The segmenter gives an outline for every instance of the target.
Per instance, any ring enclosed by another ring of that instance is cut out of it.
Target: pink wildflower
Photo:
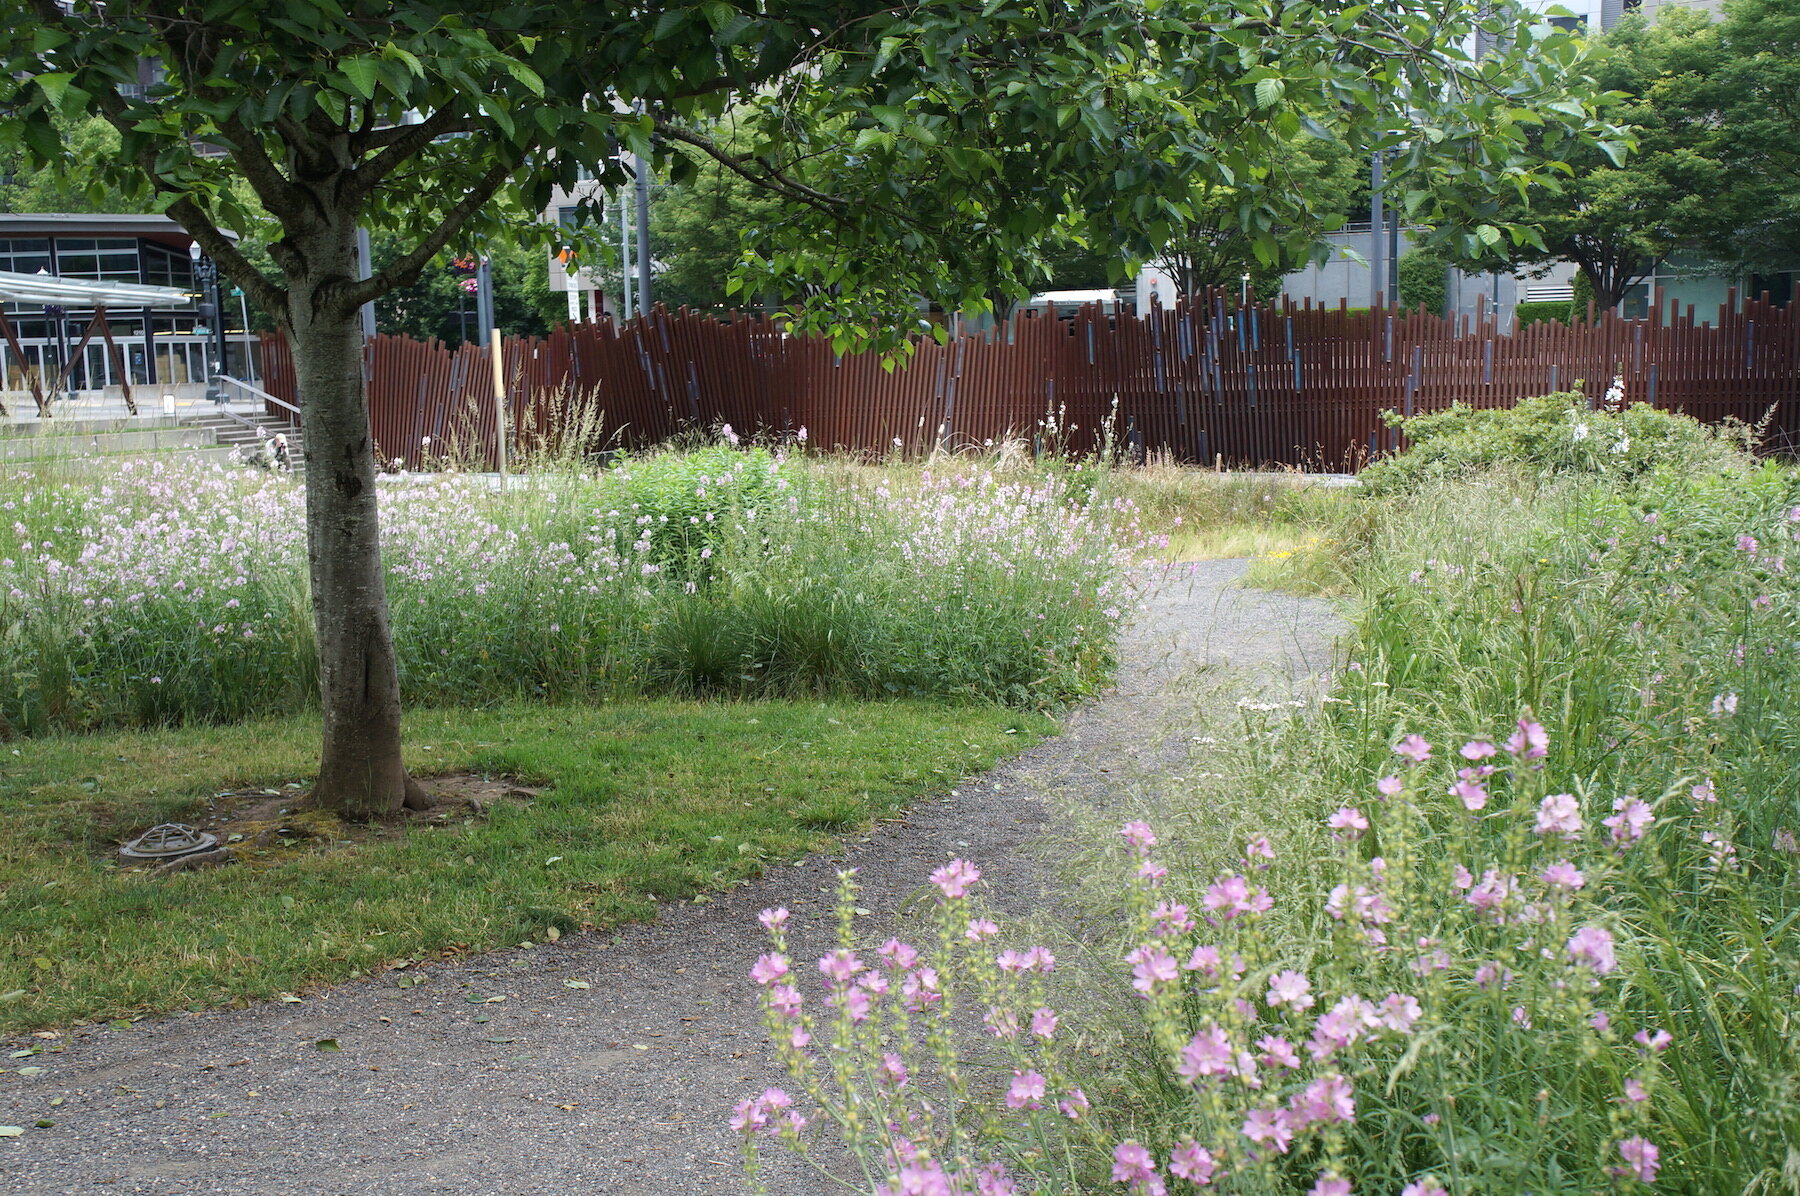
[[[1032,1069],[1032,1071],[1016,1071],[1005,1100],[1007,1107],[1013,1109],[1040,1109],[1046,1093],[1046,1081],[1044,1076]]]
[[[1613,936],[1603,928],[1590,926],[1579,930],[1569,938],[1565,950],[1572,963],[1588,966],[1597,974],[1605,975],[1618,967]]]
[[[1277,1153],[1286,1154],[1294,1133],[1286,1110],[1278,1107],[1256,1107],[1249,1110],[1240,1132],[1258,1146],[1268,1145]]]
[[[1459,798],[1468,811],[1477,812],[1483,809],[1489,800],[1489,793],[1483,786],[1468,779],[1460,779],[1448,789],[1450,794]]]
[[[1659,1170],[1659,1149],[1643,1136],[1635,1136],[1622,1140],[1619,1144],[1619,1151],[1627,1166],[1614,1171],[1623,1178],[1628,1176],[1646,1184],[1653,1183]]]
[[[1175,1071],[1189,1084],[1197,1084],[1201,1079],[1214,1075],[1231,1075],[1237,1072],[1235,1051],[1228,1034],[1220,1027],[1214,1025],[1194,1036],[1181,1050]]]
[[[1156,1173],[1156,1163],[1148,1149],[1134,1140],[1127,1140],[1116,1146],[1113,1155],[1112,1179],[1116,1183],[1132,1184],[1136,1189],[1159,1192],[1163,1190],[1162,1182]]]
[[[981,874],[974,864],[960,859],[953,859],[949,864],[934,871],[930,877],[931,882],[941,890],[945,897],[952,900],[962,898],[979,878]]]
[[[1400,1034],[1409,1034],[1413,1026],[1422,1015],[1422,1010],[1416,998],[1409,994],[1391,993],[1383,1000],[1380,1006],[1382,1027]]]
[[[1265,836],[1258,836],[1247,843],[1244,849],[1244,857],[1247,862],[1260,858],[1271,862],[1275,857],[1275,852],[1269,839]]]
[[[1296,1010],[1303,1010],[1311,1007],[1316,1002],[1310,991],[1310,981],[1304,973],[1293,970],[1287,970],[1270,977],[1266,1001],[1269,1006],[1287,1005]]]
[[[981,918],[971,919],[964,936],[971,942],[979,942],[999,934],[999,928],[991,919]]]
[[[764,909],[759,915],[759,920],[765,928],[772,931],[785,925],[789,919],[789,911],[785,908],[777,908],[773,909]]]
[[[916,966],[919,956],[915,947],[891,937],[877,951],[888,965],[898,970],[908,970]]]
[[[1334,1172],[1322,1172],[1313,1186],[1308,1192],[1308,1196],[1352,1196],[1352,1187],[1349,1181],[1339,1176]]]
[[[1462,757],[1472,762],[1494,757],[1497,750],[1493,743],[1482,740],[1475,740],[1464,744],[1459,751]]]
[[[1123,826],[1120,833],[1130,847],[1142,854],[1158,844],[1157,836],[1147,822],[1140,821],[1130,821]]]
[[[1190,915],[1189,908],[1184,904],[1164,901],[1158,904],[1152,915],[1156,924],[1154,932],[1161,936],[1184,934],[1194,929],[1195,924]]]
[[[850,951],[841,948],[818,960],[819,971],[835,984],[840,985],[848,982],[864,966],[860,958]]]
[[[1522,718],[1517,721],[1515,733],[1507,739],[1503,747],[1511,755],[1529,760],[1545,758],[1548,750],[1548,733],[1542,725],[1534,721]]]
[[[1626,1078],[1623,1087],[1623,1094],[1622,1101],[1629,1103],[1640,1103],[1648,1100],[1648,1094],[1643,1084],[1636,1077]]]
[[[1585,883],[1584,874],[1572,863],[1565,858],[1545,868],[1541,875],[1544,882],[1551,887],[1573,891],[1582,888]]]
[[[1034,1035],[1045,1040],[1053,1039],[1059,1024],[1059,1018],[1053,1011],[1045,1007],[1040,1007],[1033,1012],[1031,1024],[1031,1030]]]
[[[750,972],[750,978],[759,985],[768,986],[773,984],[789,973],[789,965],[786,957],[778,953],[769,953],[760,956]]]
[[[1328,818],[1327,825],[1338,833],[1339,838],[1356,838],[1370,826],[1366,818],[1356,807],[1341,807]]]
[[[1202,945],[1195,948],[1185,966],[1185,970],[1202,972],[1209,979],[1218,978],[1222,965],[1222,957],[1218,947],[1211,945]]]
[[[1340,1073],[1330,1072],[1319,1077],[1291,1099],[1289,1109],[1291,1122],[1297,1130],[1316,1124],[1348,1123],[1355,1120],[1355,1102],[1350,1081]]]
[[[1406,1185],[1401,1192],[1401,1196],[1449,1196],[1434,1175],[1422,1179]]]
[[[1637,842],[1654,820],[1653,810],[1649,804],[1632,795],[1617,799],[1613,804],[1614,814],[1602,820],[1604,825],[1611,830],[1611,839],[1614,845],[1624,847]]]
[[[1672,1044],[1673,1038],[1667,1030],[1646,1028],[1640,1030],[1633,1035],[1633,1040],[1651,1051],[1660,1053]]]
[[[1582,826],[1579,805],[1573,795],[1565,793],[1547,796],[1540,803],[1534,830],[1537,835],[1558,834],[1571,839],[1581,832]]]
[[[1168,1170],[1176,1176],[1202,1187],[1210,1185],[1217,1171],[1217,1163],[1212,1153],[1191,1140],[1183,1140],[1173,1149]]]
[[[1431,746],[1421,735],[1410,734],[1402,738],[1394,748],[1395,753],[1414,763],[1425,763],[1431,759]]]
[[[1264,1036],[1256,1041],[1256,1046],[1262,1050],[1260,1060],[1264,1067],[1279,1067],[1291,1070],[1299,1069],[1301,1062],[1297,1049],[1285,1038],[1277,1036]]]
[[[1070,1090],[1067,1096],[1058,1102],[1058,1109],[1066,1118],[1072,1121],[1079,1120],[1091,1107],[1082,1089],[1078,1087]]]
[[[882,1056],[881,1071],[884,1077],[888,1080],[897,1088],[903,1087],[909,1082],[909,1071],[900,1055],[893,1052],[884,1052]]]
[[[1173,956],[1159,944],[1148,944],[1139,947],[1128,955],[1127,962],[1132,963],[1133,987],[1146,997],[1150,996],[1156,984],[1176,981],[1178,977],[1177,965]]]
[[[902,983],[902,995],[909,1010],[917,1012],[942,1000],[939,977],[933,968],[926,966],[909,971]]]
[[[1376,786],[1379,793],[1383,798],[1389,798],[1397,796],[1403,792],[1405,787],[1404,782],[1400,777],[1389,775],[1379,779]]]

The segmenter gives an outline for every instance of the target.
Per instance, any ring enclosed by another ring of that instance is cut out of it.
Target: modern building
[[[241,377],[252,351],[242,301],[226,283],[223,304],[203,293],[213,263],[192,254],[193,238],[172,219],[159,215],[0,213],[0,273],[42,274],[61,279],[132,283],[175,288],[193,296],[183,307],[107,307],[107,324],[133,386],[170,387],[207,381],[217,367],[223,339],[223,372]],[[75,361],[69,358],[93,324],[94,308],[10,302],[3,307],[20,352],[0,338],[0,384],[7,391],[26,390],[25,370],[34,369],[45,382],[57,376],[66,362],[70,390],[95,390],[119,384],[118,368],[101,336],[90,337]],[[203,320],[203,298],[220,314],[215,323]]]

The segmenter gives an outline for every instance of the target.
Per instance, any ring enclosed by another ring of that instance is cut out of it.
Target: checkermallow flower
[[[1635,1179],[1646,1184],[1653,1183],[1659,1170],[1659,1149],[1647,1139],[1641,1136],[1634,1136],[1620,1141],[1618,1149],[1627,1166],[1615,1169],[1615,1174]]]
[[[979,870],[974,864],[961,859],[953,859],[950,863],[934,871],[930,877],[931,882],[939,888],[947,899],[961,899],[981,876]]]
[[[1595,973],[1603,975],[1614,971],[1618,967],[1613,936],[1603,928],[1590,926],[1579,930],[1569,938],[1565,950],[1572,962],[1590,967]]]

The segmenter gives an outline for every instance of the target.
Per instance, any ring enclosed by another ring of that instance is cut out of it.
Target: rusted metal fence
[[[509,338],[502,348],[513,443],[529,449],[580,435],[589,446],[653,444],[689,430],[731,425],[742,434],[807,432],[812,446],[871,452],[959,449],[1012,436],[1055,437],[1068,448],[1086,450],[1109,417],[1119,442],[1189,462],[1344,468],[1397,444],[1381,413],[1435,411],[1456,402],[1489,408],[1582,383],[1591,397],[1621,376],[1628,402],[1643,401],[1708,420],[1768,421],[1767,444],[1800,447],[1800,305],[1738,304],[1734,295],[1709,324],[1659,303],[1651,318],[1633,321],[1608,313],[1597,320],[1502,330],[1491,315],[1446,319],[1414,311],[1363,311],[1282,304],[1231,311],[1222,295],[1136,319],[1087,311],[1071,320],[1022,316],[991,334],[921,342],[908,362],[890,371],[871,355],[838,357],[824,341],[789,336],[770,318],[719,319],[660,309],[622,326],[609,322],[565,326],[545,338]],[[380,457],[416,466],[448,454],[491,466],[497,420],[488,350],[380,335],[369,343],[366,361],[374,431]],[[278,337],[265,339],[268,390],[289,399],[296,391],[290,355]]]

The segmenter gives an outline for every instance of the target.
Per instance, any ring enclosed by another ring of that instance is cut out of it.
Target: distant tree
[[[0,144],[0,211],[20,213],[128,213],[144,211],[142,199],[109,183],[102,165],[118,157],[120,149],[120,134],[100,116],[58,120],[57,133],[67,146],[72,169],[65,171],[44,170],[33,165],[24,146]]]
[[[1542,229],[1542,243],[1518,242],[1509,245],[1464,226],[1445,248],[1464,264],[1500,250],[1515,267],[1527,269],[1572,261],[1591,288],[1598,310],[1611,310],[1671,252],[1707,239],[1702,231],[1719,223],[1720,198],[1735,186],[1719,153],[1721,136],[1713,116],[1706,111],[1721,61],[1719,29],[1704,12],[1670,6],[1654,26],[1633,15],[1590,42],[1595,82],[1622,98],[1611,114],[1635,133],[1635,150],[1625,157],[1612,144],[1584,147],[1567,159],[1573,171],[1552,193],[1537,192],[1527,201],[1518,192],[1501,187],[1470,207],[1483,220],[1518,223],[1528,211]],[[1405,199],[1409,207],[1423,198],[1411,191]]]
[[[1668,99],[1693,121],[1713,130],[1712,155],[1720,163],[1723,185],[1702,195],[1703,216],[1696,225],[1700,247],[1722,260],[1758,272],[1800,269],[1800,7],[1791,0],[1733,0],[1719,29],[1719,61],[1710,78],[1684,81],[1686,85]]]
[[[1193,298],[1214,287],[1238,295],[1246,273],[1254,296],[1265,300],[1279,293],[1281,278],[1323,255],[1323,235],[1342,226],[1366,169],[1364,160],[1338,138],[1302,133],[1279,144],[1269,156],[1229,183],[1211,182],[1197,189],[1184,206],[1184,217],[1157,260],[1170,274],[1180,294]],[[1259,226],[1261,204],[1245,204],[1246,193],[1276,190],[1295,197],[1288,210],[1290,224],[1276,240],[1267,237],[1268,229]]]

